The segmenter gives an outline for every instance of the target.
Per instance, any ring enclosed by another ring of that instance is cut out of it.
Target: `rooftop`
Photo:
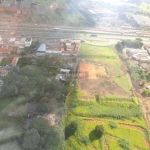
[[[11,53],[9,52],[13,51],[13,47],[11,46],[0,46],[0,53]]]
[[[8,71],[6,70],[1,70],[1,76],[3,76],[7,75]]]
[[[46,50],[46,44],[41,44],[37,51],[38,52],[45,52]]]

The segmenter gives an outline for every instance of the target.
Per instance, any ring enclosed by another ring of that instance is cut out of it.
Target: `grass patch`
[[[131,91],[132,85],[130,79],[128,75],[117,75],[113,77],[114,81],[124,90],[130,95],[131,95]]]
[[[118,56],[116,52],[115,53],[115,49],[114,46],[103,47],[101,46],[96,46],[84,43],[82,43],[80,49],[80,53],[83,57],[84,58],[88,60],[92,60],[92,61],[94,60],[104,62],[102,63],[110,64],[117,67],[119,66],[120,67],[119,63],[117,62],[120,61]]]
[[[117,144],[119,143],[115,140],[110,140],[108,144],[110,145],[108,145],[109,149],[110,150],[116,150],[114,149],[119,150],[124,150]]]
[[[146,145],[143,134],[141,134],[143,133],[137,130],[132,129],[124,127],[120,127],[113,129],[110,128],[109,125],[106,125],[105,128],[106,131],[112,135],[113,135],[119,138],[120,137],[124,137],[128,139],[129,139],[129,140],[132,144],[132,145],[136,146],[140,148],[146,149]]]

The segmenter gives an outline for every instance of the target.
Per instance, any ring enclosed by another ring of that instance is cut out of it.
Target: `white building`
[[[32,38],[27,38],[25,42],[25,46],[27,47],[31,46],[32,42]]]

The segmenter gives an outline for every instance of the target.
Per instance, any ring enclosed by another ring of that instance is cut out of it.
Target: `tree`
[[[48,112],[48,108],[47,103],[38,103],[36,108],[37,112],[42,113],[47,113]]]
[[[50,128],[49,124],[47,120],[40,117],[36,118],[31,122],[29,129],[33,129],[34,128],[38,130],[36,131],[38,131],[40,135],[44,135],[48,133]]]
[[[98,94],[95,94],[94,96],[97,102],[101,101],[100,100],[100,98]]]
[[[123,148],[125,150],[130,150],[131,149],[131,145],[128,139],[122,138],[121,137],[118,141],[119,146]]]
[[[38,129],[30,129],[32,130],[27,130],[24,135],[23,140],[23,147],[28,150],[35,150],[38,146],[38,144],[40,140],[40,136],[37,130]]]
[[[97,125],[95,128],[95,134],[99,137],[101,137],[104,133],[104,129],[103,125]]]
[[[118,42],[115,47],[116,47],[116,49],[118,52],[122,52],[123,48],[122,44],[119,42]]]
[[[125,40],[122,40],[121,44],[123,45],[121,46],[126,46],[130,48],[140,48],[144,45],[143,44],[141,41],[137,40],[123,39]]]

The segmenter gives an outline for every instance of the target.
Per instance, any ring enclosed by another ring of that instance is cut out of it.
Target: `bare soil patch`
[[[98,79],[98,77],[102,75],[106,75],[105,67],[103,66],[99,66],[99,64],[95,64],[83,62],[81,62],[80,67],[80,71],[78,71],[82,74],[81,75],[85,74],[85,79]],[[82,79],[80,78],[84,79],[82,75],[81,77],[79,73],[79,79]]]
[[[123,97],[129,98],[128,92],[127,94],[121,87],[120,89],[120,86],[109,77],[105,76],[101,76],[99,79],[89,80],[90,79],[82,80],[78,80],[78,86],[79,90],[87,91],[88,95],[93,95],[97,93],[98,94],[102,97],[105,97],[109,95],[115,95]]]

